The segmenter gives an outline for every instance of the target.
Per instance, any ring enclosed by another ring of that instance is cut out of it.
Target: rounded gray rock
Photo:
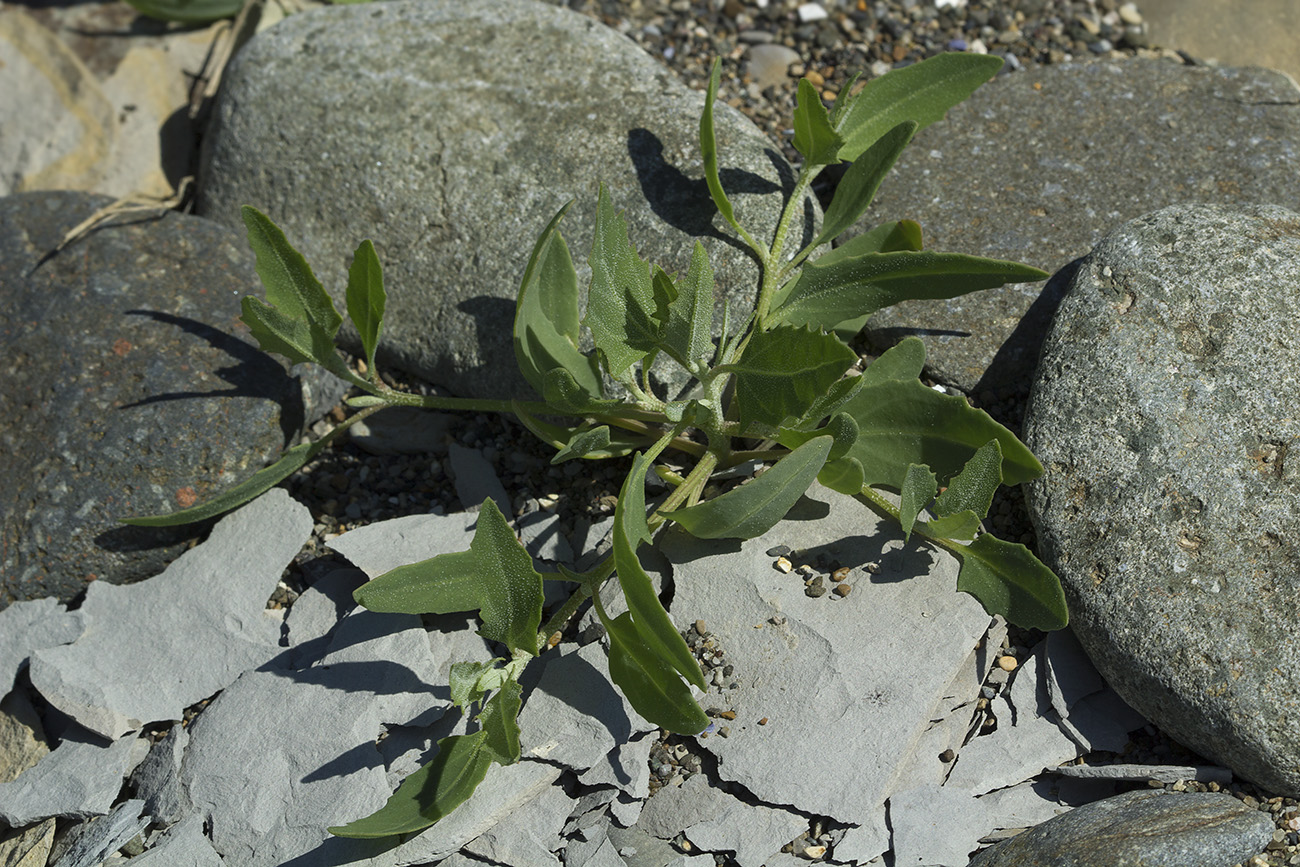
[[[1027,490],[1027,501],[1043,557],[1065,584],[1073,629],[1102,675],[1128,703],[1179,741],[1275,793],[1300,795],[1300,427],[1300,214],[1274,206],[1239,207],[1191,205],[1163,209],[1120,226],[1080,263],[1045,344],[1027,415],[1024,439],[1047,469]]]
[[[1251,809],[1231,795],[1216,793],[1178,794],[1139,790],[1091,803],[1054,818],[975,856],[968,867],[1229,867],[1259,854],[1270,841],[1274,824],[1265,814]]]
[[[238,318],[241,296],[260,289],[247,243],[223,226],[173,213],[100,228],[42,262],[68,230],[111,200],[79,193],[41,192],[0,198],[0,344],[7,371],[0,393],[0,603],[0,608],[15,600],[55,596],[67,602],[94,579],[123,583],[159,573],[203,527],[148,529],[121,525],[122,517],[172,511],[213,496],[273,460],[300,429],[306,414],[303,390],[275,360],[259,351]]]
[[[511,341],[514,299],[534,241],[561,206],[576,199],[561,228],[585,285],[598,185],[603,183],[616,209],[626,211],[631,240],[642,256],[672,272],[685,272],[697,235],[703,242],[716,275],[719,299],[733,299],[733,316],[752,310],[759,270],[748,250],[723,231],[704,180],[697,134],[703,99],[623,35],[568,9],[529,0],[400,0],[379,4],[327,7],[292,16],[250,40],[227,71],[205,147],[199,213],[237,226],[240,204],[256,205],[279,224],[337,298],[342,298],[347,264],[361,239],[372,238],[383,266],[389,295],[381,359],[463,395],[497,397],[529,394],[516,368]],[[721,103],[714,108],[723,181],[742,221],[757,237],[770,240],[792,173],[773,145],[741,113]],[[811,198],[806,205],[805,241],[817,216]]]

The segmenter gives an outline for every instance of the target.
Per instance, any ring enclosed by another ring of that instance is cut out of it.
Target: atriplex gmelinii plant
[[[947,549],[961,561],[957,589],[974,595],[989,612],[1026,627],[1061,629],[1068,619],[1059,579],[1026,549],[981,531],[994,491],[1041,475],[1042,466],[1012,433],[960,397],[941,394],[921,384],[924,344],[908,337],[859,374],[845,376],[857,356],[836,334],[856,331],[869,314],[906,299],[936,299],[1048,276],[1037,269],[1009,262],[923,250],[920,226],[907,220],[883,224],[810,262],[811,252],[838,237],[863,215],[883,177],[918,129],[939,119],[998,70],[1000,58],[948,53],[874,79],[855,98],[846,86],[830,113],[809,81],[799,81],[793,145],[805,160],[769,245],[742,227],[720,182],[712,114],[720,74],[715,62],[699,129],[707,185],[720,214],[763,266],[754,311],[734,330],[724,315],[720,339],[713,338],[713,277],[703,247],[697,242],[687,271],[674,276],[641,260],[604,189],[599,192],[585,318],[581,318],[577,274],[558,226],[569,204],[560,209],[535,244],[519,289],[513,335],[517,362],[542,402],[423,397],[393,390],[377,377],[375,359],[386,300],[374,247],[363,241],[349,269],[345,305],[362,343],[368,375],[354,373],[334,347],[342,318],[303,258],[269,219],[248,206],[242,211],[269,303],[245,297],[242,317],[264,350],[323,366],[366,393],[348,400],[359,411],[317,442],[293,447],[278,462],[208,503],[169,515],[129,520],[145,526],[177,525],[217,515],[252,499],[303,466],[343,429],[385,405],[509,412],[557,450],[553,462],[635,455],[615,508],[611,552],[588,572],[539,573],[492,499],[484,500],[470,551],[447,553],[382,574],[355,591],[356,601],[373,611],[423,614],[479,611],[484,637],[502,646],[509,657],[452,665],[451,700],[468,713],[478,706],[476,732],[442,738],[435,759],[405,780],[380,811],[330,832],[356,838],[415,833],[439,820],[471,795],[492,764],[519,761],[520,675],[589,600],[608,634],[610,676],[641,716],[670,732],[696,736],[710,723],[689,688],[707,689],[701,669],[663,607],[637,553],[671,522],[700,538],[754,538],[778,524],[814,480],[900,522],[904,533]],[[822,229],[804,249],[787,253],[788,232],[817,173],[838,162],[850,162],[824,216]],[[668,400],[654,393],[647,371],[657,356],[667,356],[695,380],[688,399]],[[712,499],[701,500],[711,474],[755,460],[772,464],[765,473]],[[569,600],[542,626],[544,579],[575,585]],[[665,501],[647,515],[645,482],[652,467],[672,488]],[[600,593],[614,575],[628,611],[610,618]],[[695,462],[685,475],[654,465],[667,449]],[[604,374],[621,384],[626,396],[607,395]],[[580,324],[589,329],[594,352],[580,350]]]

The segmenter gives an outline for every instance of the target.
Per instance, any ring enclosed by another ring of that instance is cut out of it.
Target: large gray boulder
[[[1071,265],[1120,222],[1187,200],[1223,204],[1277,203],[1294,207],[1300,200],[1300,93],[1285,75],[1264,69],[1191,67],[1164,60],[1132,59],[1039,67],[995,79],[918,136],[882,185],[879,196],[854,233],[886,220],[913,218],[925,228],[927,248],[1018,260],[1057,274],[1045,284],[1019,284],[947,301],[908,302],[877,314],[867,327],[872,344],[881,349],[914,332],[926,341],[931,373],[970,394],[990,391],[1007,400],[1024,395],[1054,307],[1070,277]]]
[[[1065,585],[1074,631],[1103,675],[1131,705],[1181,742],[1274,792],[1300,794],[1300,557],[1300,338],[1300,214],[1277,207],[1184,206],[1165,209],[1122,225],[1081,262],[1046,340],[1026,419],[1025,439],[1047,470],[1027,488],[1027,502],[1043,556]]]
[[[245,240],[221,225],[173,213],[102,228],[47,259],[67,231],[111,200],[79,193],[46,192],[0,198],[0,349],[9,374],[0,386],[0,603],[51,596],[69,602],[91,581],[128,582],[159,573],[203,527],[158,530],[123,526],[122,517],[171,511],[208,499],[253,474],[295,441],[304,423],[338,397],[317,377],[308,393],[272,358],[260,352],[238,319],[242,295],[261,290]]]
[[[236,225],[239,205],[252,203],[281,225],[331,291],[341,298],[348,261],[362,238],[373,239],[384,267],[389,294],[386,361],[467,396],[527,395],[509,343],[515,293],[535,239],[565,201],[578,201],[561,226],[582,275],[590,246],[598,184],[603,183],[617,209],[626,210],[632,242],[643,255],[670,271],[685,271],[696,236],[701,236],[718,279],[719,298],[737,298],[737,313],[750,311],[759,271],[748,251],[722,231],[704,181],[697,139],[702,99],[629,40],[589,18],[534,0],[401,0],[389,3],[319,9],[288,18],[250,41],[227,72],[203,160],[199,213]],[[742,220],[758,238],[770,238],[783,200],[777,192],[794,178],[772,144],[739,112],[720,104],[715,112],[724,181]]]

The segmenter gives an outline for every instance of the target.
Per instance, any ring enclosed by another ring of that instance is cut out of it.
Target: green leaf
[[[829,115],[818,92],[807,79],[800,79],[798,84],[797,105],[793,115],[794,135],[792,143],[794,148],[805,157],[807,163],[814,166],[821,166],[837,162],[837,156],[844,142],[832,126]]]
[[[561,463],[568,460],[587,457],[594,454],[607,454],[611,441],[609,427],[605,425],[577,433],[562,447],[550,461],[552,465]]]
[[[805,266],[797,282],[771,321],[830,329],[847,320],[869,315],[883,308],[911,299],[946,299],[1008,284],[1046,279],[1049,275],[1038,269],[1017,263],[958,254],[911,251],[844,255],[845,246]]]
[[[974,539],[980,527],[980,516],[973,511],[967,510],[954,513],[922,524],[923,531],[931,537],[958,540],[969,540]]]
[[[542,579],[493,500],[484,499],[470,550],[440,555],[386,572],[358,588],[353,595],[358,603],[373,611],[411,614],[446,613],[479,609],[483,625],[479,632],[484,638],[505,644],[511,651],[522,650],[537,656],[537,638],[543,600]]]
[[[610,639],[609,664],[610,677],[639,714],[653,724],[672,732],[689,736],[696,736],[709,725],[709,720],[675,670],[643,640],[642,634],[634,624],[630,612],[625,612],[613,620],[603,619]]]
[[[824,216],[821,232],[810,246],[815,248],[836,238],[855,223],[867,210],[884,178],[915,134],[916,122],[907,121],[891,129],[852,163],[838,184],[830,205]]]
[[[608,412],[617,413],[623,405],[621,401],[599,398],[594,395],[576,381],[569,370],[562,368],[555,368],[545,372],[541,392],[546,402],[558,412],[570,415],[584,415],[589,413]]]
[[[543,420],[528,411],[517,402],[512,402],[512,411],[521,422],[537,437],[557,449],[562,451],[577,437],[592,430],[592,425],[586,422],[573,426],[558,425]],[[611,429],[610,433],[611,441],[608,447],[587,451],[582,457],[593,460],[625,456],[649,445],[650,441],[646,438],[621,429]]]
[[[265,325],[302,355],[336,373],[346,368],[334,348],[334,340],[343,319],[302,255],[290,244],[282,231],[265,215],[251,206],[243,206],[241,212],[246,226],[248,241],[256,256],[256,270],[266,290],[266,303],[278,309],[278,318],[270,314],[257,299],[245,298],[242,305],[246,315],[250,312],[250,302],[255,302]],[[258,330],[249,322],[259,340]]]
[[[613,552],[617,577],[638,635],[642,641],[655,655],[702,689],[707,689],[703,675],[696,660],[664,610],[650,579],[637,558],[636,549],[641,543],[648,543],[651,539],[646,513],[644,482],[650,461],[642,454],[637,454],[632,469],[624,481],[615,511],[613,531]]]
[[[824,394],[816,399],[803,417],[790,427],[795,430],[810,431],[817,427],[822,420],[838,412],[841,407],[855,396],[862,386],[861,376],[854,375],[842,378],[831,385]],[[830,459],[835,460],[838,454]]]
[[[714,276],[705,250],[700,242],[696,241],[689,270],[686,276],[677,287],[677,295],[668,307],[668,316],[663,335],[663,349],[688,371],[694,366],[707,365],[713,355],[712,323],[714,292]]]
[[[308,363],[319,363],[331,370],[343,365],[342,360],[335,354],[332,340],[313,330],[308,322],[287,316],[281,311],[251,296],[241,298],[242,319],[264,352],[281,354],[293,364]]]
[[[567,370],[581,389],[593,398],[601,397],[603,386],[595,359],[583,354],[579,347],[579,292],[576,274],[568,249],[558,230],[559,223],[571,205],[571,201],[561,208],[544,229],[534,246],[519,289],[513,326],[513,347],[520,371],[538,393],[543,394],[544,376],[553,369]]]
[[[713,118],[713,109],[720,81],[720,58],[715,58],[711,72],[700,122],[699,132],[701,156],[704,164],[705,179],[712,198],[719,211],[729,224],[738,229],[739,225],[735,217],[733,208],[721,184],[718,165],[717,146]]]
[[[479,699],[486,691],[481,682],[484,676],[496,670],[496,663],[501,660],[496,659],[486,662],[463,661],[452,664],[450,668],[449,681],[450,697],[454,706],[464,708],[470,703]]]
[[[992,439],[974,453],[960,473],[947,482],[947,489],[939,495],[934,504],[934,515],[942,517],[969,510],[982,518],[987,515],[996,489],[1002,484],[1001,466],[1002,462],[1001,447],[997,439]]]
[[[808,329],[778,326],[770,330],[754,332],[737,364],[727,367],[735,376],[736,400],[742,432],[755,424],[777,429],[788,418],[802,419],[817,398],[822,397],[856,359],[855,353],[834,337]]]
[[[864,473],[861,464],[857,459],[850,456],[846,456],[837,460],[829,461],[819,474],[818,479],[819,483],[832,490],[851,496],[861,493],[864,486]]]
[[[123,523],[136,526],[155,527],[177,526],[197,522],[222,514],[246,503],[265,492],[298,470],[316,456],[330,440],[323,438],[313,443],[303,443],[288,450],[273,464],[253,474],[249,479],[198,505],[163,515],[134,517],[122,519]]]
[[[165,21],[172,21],[187,24],[201,24],[238,15],[244,4],[243,0],[127,0],[128,4],[137,11],[146,16]]]
[[[848,412],[838,412],[829,421],[825,427],[811,431],[806,431],[795,428],[781,428],[777,433],[776,440],[788,448],[793,449],[803,445],[816,437],[830,435],[833,439],[833,444],[826,459],[829,462],[836,461],[846,455],[856,440],[858,433],[858,426],[856,421]]]
[[[1002,615],[1010,622],[1021,627],[1051,630],[1064,628],[1068,623],[1068,613],[1062,588],[1058,577],[1032,554],[1024,545],[1007,542],[985,533],[968,546],[956,546],[952,549],[962,561],[958,579],[958,589],[975,597],[990,615]]]
[[[962,53],[944,53],[869,81],[842,117],[838,130],[846,142],[839,155],[842,160],[854,160],[888,131],[907,120],[916,121],[919,130],[943,118],[948,109],[962,102],[1001,68],[1003,61],[997,56]]]
[[[918,464],[910,464],[907,468],[902,484],[899,511],[899,521],[905,534],[905,540],[910,539],[910,534],[919,514],[933,499],[938,487],[936,476],[928,467]]]
[[[887,486],[900,491],[908,464],[926,464],[939,478],[952,479],[989,439],[997,439],[1003,455],[1002,473],[1005,484],[1013,485],[1041,476],[1042,465],[1012,432],[981,411],[971,407],[963,397],[942,394],[923,385],[917,378],[924,363],[924,345],[918,338],[909,337],[877,359],[862,375],[864,387],[843,408],[857,420],[860,434],[848,454],[862,464],[865,484]]]
[[[517,717],[521,704],[521,686],[515,680],[505,680],[489,700],[477,718],[482,732],[486,733],[484,746],[493,755],[493,760],[504,766],[517,762],[520,757],[519,729]]]
[[[481,730],[472,734],[448,736],[439,740],[439,751],[433,760],[405,779],[382,808],[370,816],[345,825],[327,829],[336,836],[355,838],[380,838],[414,833],[430,826],[447,815],[469,798],[484,778],[494,759],[494,752],[486,747],[488,732]]]
[[[591,332],[596,346],[605,356],[610,373],[617,377],[659,345],[661,329],[655,317],[657,308],[650,267],[636,252],[629,242],[626,221],[614,208],[602,185],[599,193],[595,231],[589,263],[592,273],[585,323]]]
[[[728,538],[750,539],[762,535],[778,523],[790,510],[813,482],[825,463],[833,442],[831,436],[818,436],[795,449],[760,476],[715,498],[690,507],[666,513],[668,517],[685,527],[692,535],[705,539]]]
[[[366,239],[359,245],[349,268],[349,277],[346,292],[346,305],[349,318],[358,331],[369,368],[374,369],[375,353],[381,332],[386,300],[381,266],[372,242]]]
[[[859,255],[872,252],[892,252],[910,250],[918,251],[922,249],[922,231],[920,225],[908,219],[879,225],[865,233],[849,240],[834,250],[819,257],[814,261],[825,266],[850,255]],[[774,294],[770,309],[775,311],[785,304],[798,282],[797,278],[786,281]],[[860,324],[853,333],[861,329]],[[864,324],[867,317],[862,317]]]

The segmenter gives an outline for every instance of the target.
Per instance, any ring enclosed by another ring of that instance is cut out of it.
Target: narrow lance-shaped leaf
[[[714,108],[720,81],[720,58],[715,58],[711,71],[699,127],[700,149],[703,162],[706,182],[712,198],[719,211],[729,224],[738,229],[739,225],[734,215],[734,210],[721,184],[719,172],[717,147],[713,117]]]
[[[381,334],[386,302],[386,294],[383,281],[382,268],[372,242],[366,239],[359,245],[349,268],[349,276],[346,292],[346,305],[349,318],[358,332],[369,369],[374,370],[376,349]]]
[[[632,469],[624,481],[615,511],[613,531],[613,552],[617,577],[638,634],[643,642],[660,658],[701,689],[707,688],[697,661],[669,618],[636,554],[637,546],[652,539],[647,522],[644,492],[645,476],[651,460],[638,453]]]
[[[937,480],[935,475],[926,465],[910,464],[905,472],[900,494],[899,521],[905,535],[905,540],[910,539],[910,535],[918,515],[932,500],[937,490]]]
[[[610,373],[617,377],[656,348],[660,338],[660,329],[655,317],[657,308],[650,267],[629,244],[626,221],[615,210],[603,186],[599,193],[594,239],[589,262],[592,272],[585,323],[590,330],[596,346],[605,356]]]
[[[827,462],[836,461],[845,456],[856,441],[859,429],[856,421],[848,412],[837,412],[828,422],[825,427],[810,431],[793,428],[781,428],[776,435],[778,442],[790,449],[794,449],[819,436],[832,436],[833,444],[826,458]]]
[[[130,525],[152,527],[177,526],[200,521],[216,516],[245,504],[287,478],[314,458],[329,442],[329,438],[323,438],[313,443],[303,443],[288,450],[273,464],[257,472],[247,480],[198,505],[167,514],[126,518],[121,521]]]
[[[862,464],[865,484],[901,488],[906,467],[912,463],[928,465],[939,477],[952,478],[978,450],[991,439],[997,439],[1003,455],[1002,474],[1006,484],[1015,485],[1041,475],[1042,465],[1012,432],[958,396],[942,394],[925,386],[917,379],[924,363],[924,343],[910,336],[876,360],[862,373],[863,387],[843,408],[857,420],[860,434],[848,454]]]
[[[919,251],[923,248],[922,231],[920,225],[909,219],[879,225],[861,235],[856,236],[833,250],[820,256],[814,261],[825,266],[848,256],[876,252]],[[776,311],[787,301],[798,282],[797,277],[788,281],[773,295],[771,310]]]
[[[337,836],[353,838],[381,838],[413,833],[433,825],[469,798],[484,778],[494,759],[494,752],[486,748],[487,731],[481,730],[472,734],[450,736],[438,740],[439,750],[434,759],[404,780],[382,808],[372,815],[340,827],[329,827],[329,832]]]
[[[832,126],[829,115],[816,89],[806,78],[798,80],[797,105],[793,115],[794,135],[792,144],[797,151],[804,156],[807,163],[814,166],[828,165],[837,161],[837,155],[845,142]]]
[[[513,347],[520,371],[538,393],[542,394],[545,375],[556,368],[568,371],[579,388],[590,397],[599,398],[602,393],[602,382],[594,359],[583,354],[579,348],[579,292],[576,273],[567,247],[558,230],[559,223],[571,205],[572,200],[560,209],[538,238],[526,267],[517,298],[513,330]]]
[[[915,121],[907,121],[891,129],[852,163],[838,184],[830,205],[824,216],[821,232],[809,246],[815,248],[836,238],[857,222],[870,205],[882,181],[913,137],[916,127]]]
[[[127,0],[128,4],[143,15],[160,20],[189,24],[202,24],[237,15],[244,4],[244,0]]]
[[[830,388],[856,359],[856,353],[832,336],[807,329],[778,326],[770,330],[754,332],[737,363],[727,368],[735,377],[738,420],[743,431],[753,424],[775,429],[788,418],[802,418],[813,403]]]
[[[750,539],[762,535],[778,523],[808,489],[825,463],[833,442],[831,436],[819,436],[801,445],[760,476],[717,497],[687,508],[667,513],[668,517],[685,527],[693,535],[704,539],[727,538]]]
[[[958,579],[958,589],[975,597],[989,614],[1002,616],[1020,627],[1053,630],[1068,626],[1068,613],[1063,591],[1058,577],[1032,554],[1024,545],[1007,542],[985,533],[966,546],[955,546],[953,550],[962,561]]]
[[[648,721],[671,732],[691,736],[697,735],[708,726],[709,720],[675,669],[644,641],[628,611],[611,620],[601,615],[610,640],[609,663],[610,676],[638,713]]]
[[[470,551],[445,554],[387,572],[355,590],[354,599],[372,611],[418,614],[443,613],[479,609],[483,623],[481,636],[504,644],[513,651],[522,650],[536,656],[543,596],[541,575],[533,568],[531,559],[516,538],[496,504],[489,497],[482,505]]]
[[[859,256],[841,254],[843,247],[835,253],[807,265],[783,305],[773,316],[773,321],[831,329],[844,321],[864,316],[906,300],[921,299],[946,299],[1004,285],[1046,279],[1049,275],[1039,269],[1013,262],[950,253],[914,252],[867,253]]]
[[[592,430],[592,425],[586,422],[572,426],[559,425],[544,421],[526,410],[519,402],[515,401],[512,405],[512,411],[525,427],[540,439],[562,452],[575,438]],[[621,429],[610,429],[610,444],[603,448],[593,448],[585,452],[581,457],[589,459],[601,459],[626,456],[649,445],[651,440]]]
[[[841,118],[838,130],[846,142],[839,155],[842,160],[854,160],[889,130],[906,121],[916,121],[919,130],[943,118],[948,109],[962,102],[1001,68],[1003,61],[998,56],[960,53],[945,53],[901,69],[892,71],[867,83]]]

